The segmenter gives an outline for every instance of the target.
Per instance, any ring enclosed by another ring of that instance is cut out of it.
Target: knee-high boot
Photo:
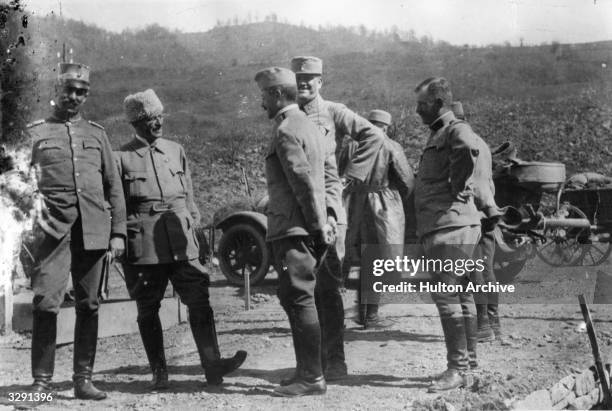
[[[138,325],[141,337],[153,376],[151,384],[151,389],[156,390],[168,389],[168,375],[163,338],[163,332],[160,319],[158,313],[155,314],[138,318]]]
[[[74,337],[74,373],[73,377],[75,397],[81,399],[101,400],[107,397],[106,393],[96,388],[92,383],[92,375],[96,352],[98,329],[98,311],[81,311],[77,310]]]
[[[445,391],[464,386],[465,382],[462,372],[466,371],[468,364],[466,326],[464,316],[448,317],[441,316],[441,320],[445,341],[447,352],[447,362],[448,360],[447,370],[441,374],[439,378],[428,389],[429,392],[436,392]]]
[[[54,372],[57,326],[57,314],[49,312],[33,311],[33,323],[31,357],[32,375],[34,379],[32,390],[39,392],[51,392],[50,385]]]
[[[213,311],[209,306],[202,308],[189,308],[189,320],[191,328],[208,384],[213,385],[220,385],[223,381],[223,376],[239,368],[245,360],[247,356],[247,352],[242,350],[237,351],[233,357],[229,358],[221,358],[218,344]]]

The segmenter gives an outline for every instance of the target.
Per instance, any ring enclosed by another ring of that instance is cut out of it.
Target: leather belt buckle
[[[166,203],[157,203],[152,206],[152,210],[155,212],[162,212],[167,211],[171,209],[171,205]]]

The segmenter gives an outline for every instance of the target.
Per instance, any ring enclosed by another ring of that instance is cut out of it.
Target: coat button
[[[72,144],[72,147],[75,148],[76,148],[76,144]]]
[[[75,174],[76,177],[80,176],[80,173],[78,172],[76,173]]]
[[[80,189],[77,189],[78,194],[79,193],[83,191],[79,188]]]
[[[75,157],[72,159],[76,162],[77,161],[77,157]]]
[[[178,260],[178,255],[174,255],[174,260]]]
[[[139,274],[138,272],[138,277],[142,277],[143,275],[143,274],[141,271]]]
[[[144,281],[143,283],[145,286],[148,285],[148,281]]]

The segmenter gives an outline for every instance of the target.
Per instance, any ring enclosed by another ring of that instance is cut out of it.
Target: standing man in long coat
[[[34,247],[37,261],[32,277],[33,292],[32,373],[34,380],[31,391],[41,393],[50,393],[54,367],[58,314],[70,275],[74,285],[76,317],[75,325],[73,377],[75,396],[80,399],[102,400],[107,396],[92,384],[92,375],[97,345],[99,292],[105,255],[108,249],[114,258],[120,256],[125,249],[126,217],[124,197],[109,141],[103,127],[81,117],[80,111],[88,96],[90,87],[89,77],[90,68],[81,64],[60,63],[52,115],[46,119],[34,122],[27,128],[32,139],[32,164],[35,168],[42,205],[35,228],[40,234],[39,241]]]
[[[135,130],[134,138],[116,153],[127,205],[127,260],[125,266],[125,278],[130,296],[136,300],[138,326],[153,376],[151,387],[155,391],[168,388],[168,374],[159,313],[160,305],[169,280],[188,309],[190,325],[208,385],[217,385],[223,382],[223,376],[241,366],[248,353],[239,350],[232,358],[221,358],[216,335],[214,314],[209,301],[209,290],[210,278],[199,260],[199,245],[195,236],[195,227],[200,223],[200,214],[194,201],[191,175],[184,149],[180,144],[163,138],[163,105],[153,90],[149,89],[126,97],[124,103],[126,117]]]
[[[377,154],[369,174],[363,183],[353,183],[345,189],[345,199],[348,216],[347,245],[349,253],[359,261],[361,254],[361,246],[366,244],[397,245],[404,243],[404,234],[405,222],[404,205],[414,189],[414,174],[401,145],[387,136],[386,132],[392,119],[388,112],[381,110],[371,110],[368,114],[368,120],[385,132],[385,140]],[[363,293],[364,289],[371,290],[371,282],[373,278],[362,272],[360,276],[360,305],[358,322],[366,328],[386,325],[385,321],[378,316],[378,311],[380,295],[372,292]],[[347,168],[356,146],[356,142],[350,142],[346,148]]]

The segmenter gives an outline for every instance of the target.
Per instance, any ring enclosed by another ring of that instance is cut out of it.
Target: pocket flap
[[[52,140],[44,140],[39,143],[39,149],[43,150],[52,149],[60,149],[62,148],[60,144],[56,141]]]
[[[127,181],[140,180],[146,180],[147,178],[147,172],[141,171],[130,171],[125,173],[124,174],[123,179]]]
[[[101,149],[99,141],[94,139],[87,139],[83,141],[83,145],[84,149],[96,149],[100,150]]]

